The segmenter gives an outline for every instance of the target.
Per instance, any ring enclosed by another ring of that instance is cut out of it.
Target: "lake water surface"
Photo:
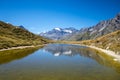
[[[0,52],[0,80],[120,80],[120,62],[115,61],[110,57],[99,52],[83,46],[74,45],[64,44],[49,44],[44,47],[37,49],[39,48],[30,48],[19,50],[13,50]]]

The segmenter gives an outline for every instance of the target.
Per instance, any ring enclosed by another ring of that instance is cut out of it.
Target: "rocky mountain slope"
[[[40,33],[41,36],[51,39],[55,40],[59,40],[63,38],[64,37],[65,37],[71,34],[76,34],[74,33],[78,32],[78,30],[74,28],[70,27],[71,28],[63,28],[65,29],[59,28],[55,28],[50,31],[46,32]]]
[[[18,26],[13,26],[12,24],[6,23],[2,21],[0,21],[0,49],[13,47],[22,46],[37,45],[44,44],[50,42],[48,40],[44,38],[34,34],[30,32],[24,28],[22,26],[22,28]]]
[[[85,40],[78,43],[82,44],[89,45],[98,47],[104,49],[110,50],[115,52],[116,54],[120,54],[120,30],[113,32],[103,36],[95,39],[96,40]]]
[[[75,34],[73,34],[63,38],[63,40],[73,40],[78,41],[82,40],[95,39],[98,37],[102,36],[109,33],[113,32],[117,30],[120,30],[120,13],[116,15],[115,18],[103,21],[100,22],[96,25],[91,27],[79,29],[81,30],[77,33]]]

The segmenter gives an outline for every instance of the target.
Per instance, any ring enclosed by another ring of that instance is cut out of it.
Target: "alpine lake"
[[[0,80],[120,80],[120,62],[116,61],[113,57],[109,56],[104,53],[101,52],[84,46],[68,44],[48,44],[47,46],[41,47],[30,48],[11,50],[1,51],[0,54]]]

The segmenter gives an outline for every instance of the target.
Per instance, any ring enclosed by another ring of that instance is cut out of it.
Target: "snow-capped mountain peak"
[[[53,28],[56,30],[61,31],[61,28]]]
[[[43,33],[40,33],[41,36],[52,39],[57,40],[59,40],[66,36],[67,36],[74,33],[78,32],[79,31],[71,27],[69,28],[55,28],[45,33],[41,32]]]

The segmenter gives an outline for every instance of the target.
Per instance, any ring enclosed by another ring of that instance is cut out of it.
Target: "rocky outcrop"
[[[62,40],[74,40],[78,41],[82,40],[95,39],[106,34],[113,32],[117,30],[120,30],[120,13],[118,14],[117,14],[115,18],[103,21],[99,22],[97,25],[91,27],[79,29],[81,30],[77,33],[66,37]]]

